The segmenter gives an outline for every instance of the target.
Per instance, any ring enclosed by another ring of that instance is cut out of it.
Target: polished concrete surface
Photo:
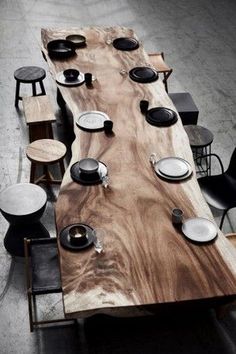
[[[1,67],[0,84],[0,127],[1,131],[0,150],[0,189],[17,182],[28,182],[30,164],[25,157],[25,148],[28,142],[28,129],[25,124],[21,102],[17,111],[14,106],[15,81],[13,77],[14,71],[22,65],[37,65],[46,69],[47,75],[45,82],[46,90],[52,100],[57,118],[57,122],[54,126],[55,133],[63,139],[63,122],[61,114],[56,103],[56,86],[40,53],[40,27],[66,27],[92,25],[121,25],[133,28],[148,52],[164,51],[168,64],[175,70],[169,79],[169,92],[190,92],[199,109],[199,124],[208,128],[215,134],[211,150],[220,155],[226,168],[236,143],[235,107],[236,77],[235,63],[236,55],[236,24],[235,20],[236,4],[234,0],[216,0],[211,2],[188,0],[177,1],[171,0],[115,0],[69,0],[65,1],[1,0],[0,21],[1,38],[0,45],[0,63]],[[52,327],[38,330],[31,334],[29,330],[23,259],[11,258],[2,244],[8,225],[1,215],[0,225],[0,354],[68,353],[236,353],[236,311],[232,310],[222,319],[217,321],[213,311],[200,311],[197,316],[190,312],[184,316],[173,315],[162,318],[157,317],[134,320],[115,319],[99,316],[86,321],[78,320],[78,327]],[[54,296],[40,301],[40,307],[44,317],[57,315],[61,305],[60,298]],[[55,233],[53,207],[57,191],[48,191],[49,201],[46,212],[42,220],[53,237]],[[224,226],[224,233],[236,231],[236,209],[230,211]],[[213,209],[214,215],[218,223],[220,214]],[[29,94],[27,86],[22,93]],[[214,165],[214,173],[218,169]]]

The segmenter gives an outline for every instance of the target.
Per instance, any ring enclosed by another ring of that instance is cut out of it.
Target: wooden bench
[[[48,96],[44,95],[45,96],[29,97],[23,97],[23,106],[25,115],[26,123],[29,127],[29,138],[30,142],[35,140],[48,138],[49,139],[53,139],[53,132],[51,123],[56,121],[55,114],[54,116],[53,108]]]

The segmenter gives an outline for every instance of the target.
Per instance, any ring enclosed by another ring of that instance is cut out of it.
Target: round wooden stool
[[[52,184],[53,183],[61,183],[61,180],[54,179],[48,169],[48,165],[53,165],[51,164],[59,163],[62,177],[63,177],[65,170],[63,159],[66,154],[66,146],[61,142],[56,140],[50,139],[41,139],[33,142],[27,146],[26,150],[26,154],[28,158],[31,162],[30,182],[35,184],[40,183]],[[40,178],[35,179],[36,165],[42,165],[44,173]]]
[[[9,253],[15,256],[24,256],[24,238],[48,238],[50,237],[49,233],[40,221],[45,209],[47,201],[47,194],[41,187],[30,183],[19,183],[10,186],[0,192],[0,210],[2,214],[9,223],[10,224],[4,239],[4,245]]]
[[[46,76],[46,73],[44,69],[39,67],[33,66],[26,66],[18,69],[14,72],[14,77],[16,81],[15,102],[15,106],[18,107],[18,102],[23,99],[20,95],[20,84],[22,83],[27,84],[31,84],[32,86],[32,94],[33,96],[44,95],[46,94],[45,89],[43,84],[43,80]],[[36,89],[36,85],[37,81],[39,84],[41,89],[41,93],[37,94]]]
[[[211,156],[207,156],[209,157],[203,159],[202,157],[205,155],[211,154],[211,145],[213,141],[214,137],[213,133],[209,130],[206,128],[199,125],[185,125],[184,128],[188,136],[190,144],[191,147],[198,167],[199,168],[199,172],[209,174],[211,173]]]

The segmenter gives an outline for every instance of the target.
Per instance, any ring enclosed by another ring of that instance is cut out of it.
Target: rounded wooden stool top
[[[23,83],[32,83],[43,80],[46,76],[46,73],[44,69],[39,67],[33,66],[27,66],[17,69],[14,73],[14,78],[19,81]]]
[[[50,139],[41,139],[33,142],[27,146],[26,150],[26,154],[30,161],[34,162],[35,163],[48,164],[52,164],[57,162],[64,158],[66,154],[66,146],[61,142],[56,140]]]
[[[192,147],[197,148],[201,148],[209,146],[212,142],[214,138],[214,136],[212,132],[206,128],[199,125],[185,125],[184,128],[189,138],[191,148]]]
[[[47,195],[45,191],[40,187],[34,184],[28,183],[18,183],[5,188],[0,194],[0,209],[5,213],[16,216],[24,216],[35,213],[45,206],[47,199]]]

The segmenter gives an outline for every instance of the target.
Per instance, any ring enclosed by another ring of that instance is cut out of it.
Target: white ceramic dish
[[[214,239],[217,235],[217,229],[214,223],[207,219],[199,217],[195,217],[197,218],[192,218],[188,219],[183,223],[182,227],[182,231],[184,235],[188,238],[193,241],[200,242],[208,242]]]
[[[86,112],[82,112],[78,118],[77,117],[76,122],[77,126],[83,129],[91,131],[103,129],[104,127],[104,121],[109,120],[110,120],[109,116],[105,113],[100,111],[84,111]]]

